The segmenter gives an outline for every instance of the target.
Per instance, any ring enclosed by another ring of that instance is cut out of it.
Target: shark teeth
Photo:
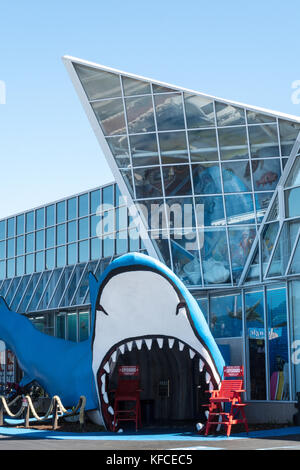
[[[115,368],[118,364],[118,358],[129,353],[133,350],[146,350],[150,352],[153,348],[164,352],[168,349],[172,350],[174,348],[174,352],[172,351],[172,354],[178,354],[178,351],[189,357],[192,361],[197,360],[198,369],[207,385],[205,388],[211,391],[218,388],[217,380],[213,375],[211,370],[208,366],[205,357],[200,348],[194,349],[192,347],[176,338],[172,337],[147,337],[143,338],[134,338],[121,344],[119,343],[111,353],[109,358],[106,357],[99,383],[99,396],[100,394],[103,409],[106,410],[106,418],[112,424],[114,417],[114,411],[109,393],[110,389],[107,387],[108,383],[114,372]],[[203,387],[199,385],[198,388]],[[173,346],[176,345],[176,349]]]

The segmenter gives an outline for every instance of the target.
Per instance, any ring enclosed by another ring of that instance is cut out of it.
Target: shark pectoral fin
[[[22,388],[23,387],[34,381],[35,379],[25,374],[23,378],[21,380],[19,384]]]

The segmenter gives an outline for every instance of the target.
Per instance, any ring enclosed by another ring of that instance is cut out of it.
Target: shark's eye
[[[181,302],[177,305],[176,310],[176,315],[180,314],[178,313],[182,313],[186,314],[186,304],[185,302]]]
[[[102,311],[104,314],[108,316],[108,314],[105,310],[103,306],[99,304],[96,310],[98,311]]]

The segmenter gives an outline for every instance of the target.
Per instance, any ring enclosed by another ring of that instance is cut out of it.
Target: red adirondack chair
[[[115,391],[114,408],[114,417],[113,430],[115,433],[116,428],[120,421],[134,421],[136,426],[136,430],[138,430],[138,426],[141,426],[141,416],[140,393],[139,366],[120,366],[118,369],[118,382],[117,389],[112,391]]]
[[[211,428],[220,425],[227,426],[227,436],[230,436],[232,425],[240,423],[244,424],[246,432],[248,433],[248,423],[246,418],[244,409],[246,404],[242,402],[242,393],[246,391],[243,389],[244,377],[244,366],[224,366],[224,378],[221,383],[220,389],[209,391],[211,394],[208,405],[203,405],[208,407],[209,414],[205,430],[205,436],[209,434]],[[228,403],[230,407],[229,411],[225,412],[226,403]],[[239,413],[241,416],[238,418]]]

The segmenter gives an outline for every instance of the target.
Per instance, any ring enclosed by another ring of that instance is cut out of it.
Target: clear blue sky
[[[66,0],[36,1],[13,0],[0,3],[0,80],[5,81],[7,90],[6,105],[0,105],[0,218],[47,202],[101,185],[112,180],[111,174],[77,97],[61,59],[65,53],[116,68],[210,94],[300,116],[300,106],[291,102],[292,83],[300,78],[299,62],[300,38],[299,32],[300,6],[299,0],[254,0],[247,2],[236,0],[185,0],[154,0],[150,1],[136,0]]]

